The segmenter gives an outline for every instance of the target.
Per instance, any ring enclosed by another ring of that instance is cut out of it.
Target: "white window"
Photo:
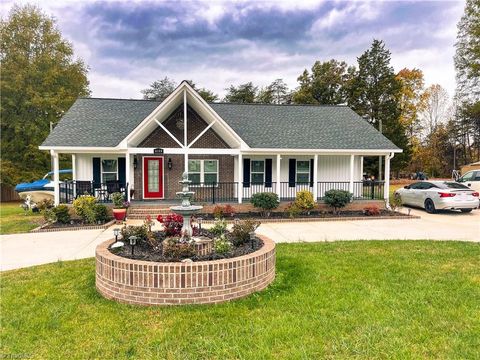
[[[296,182],[299,183],[309,183],[310,181],[310,161],[308,160],[297,160],[296,163]]]
[[[118,180],[118,163],[117,159],[102,159],[101,164],[101,179],[102,183],[105,183],[110,181],[114,181]]]
[[[265,161],[261,160],[252,160],[251,163],[251,183],[254,184],[262,184],[264,183],[265,173]]]
[[[188,172],[189,180],[191,180],[193,184],[202,184],[200,183],[210,184],[214,182],[218,182],[218,160],[205,160],[196,159],[192,160],[189,160],[188,167]]]

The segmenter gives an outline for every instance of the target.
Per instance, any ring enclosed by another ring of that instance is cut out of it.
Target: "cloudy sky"
[[[266,85],[277,78],[283,78],[291,88],[297,87],[296,78],[306,68],[310,68],[314,61],[335,58],[353,65],[360,54],[368,48],[374,38],[383,39],[392,53],[392,64],[397,71],[405,67],[423,69],[427,85],[438,82],[453,95],[455,80],[453,61],[456,25],[463,12],[464,1],[388,1],[382,2],[312,1],[254,1],[160,2],[135,1],[123,2],[101,1],[44,1],[28,1],[37,5],[48,14],[55,17],[64,36],[73,43],[76,54],[85,60],[90,69],[89,77],[93,97],[108,97],[141,98],[140,91],[153,81],[167,76],[179,82],[183,79],[192,79],[198,86],[208,88],[223,96],[228,85],[252,81],[257,85]],[[5,16],[15,2],[3,1],[0,6],[1,16]]]

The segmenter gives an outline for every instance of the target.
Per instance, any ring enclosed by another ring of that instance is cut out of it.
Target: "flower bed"
[[[263,236],[257,236],[257,242],[264,244],[257,250],[241,256],[208,261],[186,262],[158,262],[138,260],[119,256],[111,252],[109,248],[113,241],[107,241],[99,245],[96,250],[96,288],[104,297],[125,303],[143,305],[169,305],[219,303],[243,297],[267,287],[275,279],[275,245],[273,241]]]

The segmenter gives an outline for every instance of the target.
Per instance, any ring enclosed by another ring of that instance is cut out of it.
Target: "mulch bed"
[[[86,224],[79,220],[74,219],[72,223],[65,224],[57,222],[53,223],[46,223],[39,227],[30,231],[33,232],[45,232],[58,231],[79,230],[85,230],[104,229],[109,227],[115,223],[115,220],[110,220],[105,223],[101,224]]]
[[[312,211],[308,214],[304,214],[294,217],[290,217],[288,213],[284,212],[271,212],[269,217],[263,217],[261,213],[257,212],[239,213],[229,217],[225,216],[226,221],[232,221],[237,218],[240,219],[254,219],[263,222],[267,221],[284,220],[296,221],[300,220],[335,219],[341,220],[350,218],[361,219],[397,218],[412,218],[414,217],[394,211],[384,210],[380,210],[380,214],[375,216],[369,215],[365,215],[362,210],[344,210],[346,211],[341,211],[337,214],[333,214],[332,212],[320,211]],[[196,219],[200,217],[206,221],[215,221],[215,215],[208,213],[210,214],[200,214],[196,215]]]
[[[162,242],[155,250],[150,246],[146,244],[137,244],[134,248],[134,254],[132,257],[132,247],[127,243],[122,247],[113,249],[109,248],[110,252],[116,255],[126,258],[137,260],[160,262],[178,262],[182,259],[174,258],[167,258],[162,255]],[[258,250],[263,246],[263,241],[256,237],[252,244],[250,241],[244,244],[237,246],[234,245],[232,250],[225,254],[218,254],[214,252],[210,254],[202,256],[195,256],[189,257],[193,262],[214,260],[239,257],[240,256],[248,254]],[[164,241],[164,233],[161,231],[153,232],[160,241]],[[201,236],[206,236],[210,238],[214,236],[206,230],[201,230]]]

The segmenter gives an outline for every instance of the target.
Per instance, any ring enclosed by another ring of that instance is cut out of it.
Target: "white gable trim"
[[[182,83],[157,107],[124,139],[118,145],[119,148],[127,148],[129,143],[139,135],[143,129],[150,125],[154,121],[156,121],[158,126],[158,121],[156,117],[163,112],[165,112],[165,109],[181,96],[183,97],[184,106],[186,107],[187,94],[189,95],[199,102],[202,107],[215,119],[215,123],[221,126],[238,144],[240,148],[244,149],[249,148],[245,142],[208,104],[186,81],[182,81]],[[184,147],[188,145],[187,144],[180,146]],[[178,139],[175,140],[179,143]],[[165,114],[167,117],[169,114]]]

